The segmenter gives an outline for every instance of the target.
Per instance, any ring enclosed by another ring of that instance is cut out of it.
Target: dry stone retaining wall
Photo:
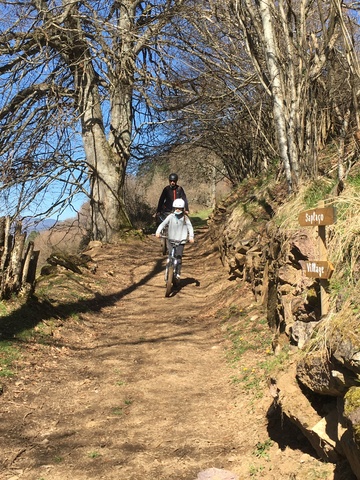
[[[212,240],[219,251],[222,262],[233,281],[250,282],[255,300],[266,307],[268,324],[272,335],[275,355],[284,343],[305,353],[308,340],[329,318],[321,317],[318,280],[305,276],[302,267],[303,262],[317,258],[317,229],[300,228],[286,232],[277,228],[272,218],[275,209],[269,208],[269,202],[254,196],[243,203],[236,193],[216,209],[208,223]],[[281,377],[275,380],[277,391],[275,400],[281,407],[283,411],[299,428],[308,439],[320,457],[326,461],[337,462],[346,457],[356,477],[360,480],[360,354],[359,336],[349,333],[348,339],[342,336],[327,343],[324,350],[307,353]],[[315,396],[322,408],[315,408],[310,396]]]

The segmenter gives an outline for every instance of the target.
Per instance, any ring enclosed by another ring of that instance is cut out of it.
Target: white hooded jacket
[[[166,218],[158,227],[156,231],[156,235],[160,234],[166,225],[168,225],[168,236],[169,240],[180,241],[186,241],[188,236],[191,241],[194,237],[194,231],[190,220],[188,216],[186,215],[177,216],[175,213],[170,213]]]

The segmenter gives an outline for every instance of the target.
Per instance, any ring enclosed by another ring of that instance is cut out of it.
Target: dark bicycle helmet
[[[169,176],[169,181],[172,182],[172,181],[176,183],[178,180],[178,175],[175,173],[171,173]]]

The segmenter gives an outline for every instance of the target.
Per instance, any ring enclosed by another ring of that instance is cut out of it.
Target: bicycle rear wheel
[[[173,265],[170,265],[168,268],[168,274],[167,278],[166,287],[165,297],[169,297],[170,293],[171,293],[173,281],[174,273],[174,269]]]

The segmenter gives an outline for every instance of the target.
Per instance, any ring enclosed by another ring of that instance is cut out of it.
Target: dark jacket
[[[163,190],[158,203],[157,212],[161,213],[162,212],[168,212],[172,211],[172,204],[175,199],[180,198],[184,200],[185,204],[185,211],[189,211],[187,198],[184,190],[181,186],[177,185],[174,189],[168,184]]]

